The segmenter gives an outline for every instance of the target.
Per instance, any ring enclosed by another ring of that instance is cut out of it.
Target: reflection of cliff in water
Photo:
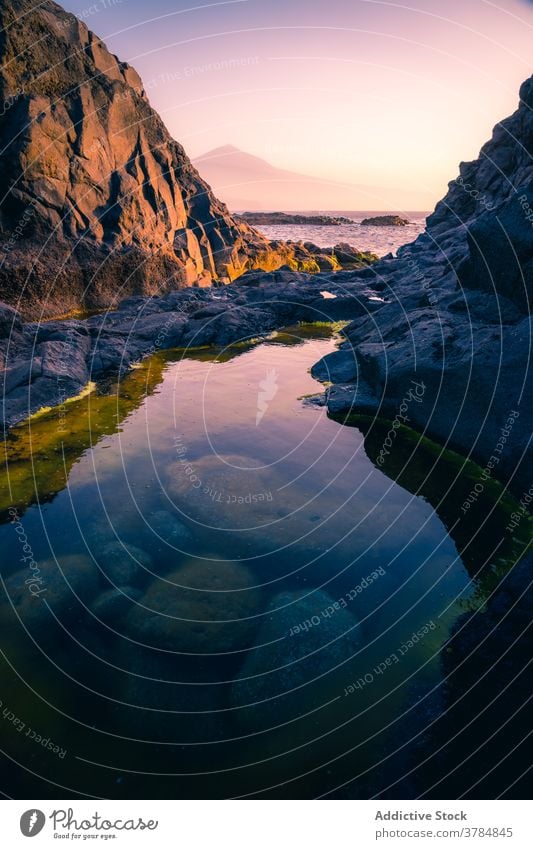
[[[477,464],[452,451],[447,450],[416,432],[404,426],[397,430],[392,449],[388,454],[381,453],[386,438],[391,426],[390,422],[359,415],[355,415],[343,421],[347,425],[357,427],[365,437],[364,447],[367,455],[376,466],[398,484],[411,493],[424,499],[431,505],[443,523],[454,542],[465,566],[472,578],[482,579],[485,592],[498,582],[498,572],[514,564],[524,551],[524,541],[505,530],[511,514],[517,507],[517,502],[496,479],[482,480],[482,470]],[[483,490],[472,499],[475,485],[483,483]],[[470,495],[472,502],[467,510],[461,509]],[[384,459],[384,463],[377,464],[379,453]]]
[[[207,362],[226,362],[250,350],[260,340],[254,339],[227,346],[221,350],[212,347],[179,349],[156,352],[119,380],[115,376],[100,380],[94,392],[67,403],[60,414],[57,407],[36,415],[10,430],[3,444],[3,463],[0,472],[0,523],[7,520],[7,510],[15,505],[21,514],[30,504],[51,502],[66,486],[71,469],[84,452],[93,447],[104,437],[118,432],[130,414],[139,408],[145,398],[154,393],[162,380],[167,366],[184,358]],[[291,327],[274,334],[267,344],[302,344],[306,338],[329,338],[335,331],[335,325],[309,325],[305,327]]]
[[[66,404],[60,416],[56,407],[31,418],[11,429],[4,444],[4,460],[1,475],[3,482],[0,499],[0,515],[5,521],[7,508],[16,506],[20,513],[33,503],[50,502],[66,485],[73,465],[85,451],[91,448],[104,436],[116,433],[130,414],[139,407],[145,397],[152,394],[161,381],[168,356],[156,354],[119,381],[115,379],[102,384],[92,393]]]

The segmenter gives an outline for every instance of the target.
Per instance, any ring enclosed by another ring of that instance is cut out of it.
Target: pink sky
[[[69,0],[64,5],[79,15],[118,55],[134,64],[144,79],[152,103],[192,158],[227,142],[266,159],[276,166],[337,181],[375,186],[378,193],[373,208],[379,209],[379,187],[393,195],[397,209],[429,209],[444,194],[447,182],[456,175],[458,161],[475,157],[497,121],[516,109],[519,84],[532,73],[533,3],[522,0],[413,0],[405,3],[383,0],[236,0],[214,4],[182,0],[99,0],[95,8],[86,0]]]

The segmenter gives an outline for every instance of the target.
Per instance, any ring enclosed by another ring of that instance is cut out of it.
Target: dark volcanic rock
[[[532,402],[529,357],[531,330],[528,288],[531,278],[533,230],[529,208],[533,181],[533,121],[530,106],[533,95],[533,77],[522,85],[519,111],[497,126],[478,161],[460,165],[460,174],[428,220],[426,232],[392,256],[366,267],[365,258],[344,244],[335,247],[344,260],[354,257],[354,270],[333,272],[338,259],[321,253],[319,261],[328,264],[328,273],[316,274],[318,263],[316,245],[274,242],[270,248],[287,262],[273,271],[249,270],[229,287],[173,291],[161,297],[122,299],[119,310],[77,322],[57,321],[46,327],[35,324],[22,325],[18,316],[3,309],[5,338],[0,340],[0,355],[8,388],[3,409],[4,424],[10,425],[45,405],[58,404],[81,389],[83,382],[111,369],[121,371],[154,349],[183,345],[224,345],[269,333],[272,329],[298,321],[352,320],[344,331],[346,341],[337,357],[324,362],[325,369],[342,360],[345,366],[320,376],[335,383],[327,391],[328,408],[338,416],[356,411],[375,412],[393,419],[415,386],[422,387],[422,396],[409,401],[408,424],[478,460],[483,468],[499,447],[491,472],[519,493],[528,489],[531,459],[529,437]],[[61,375],[61,361],[72,360],[70,375]]]
[[[516,193],[495,211],[484,212],[471,223],[468,229],[468,243],[469,255],[457,272],[463,286],[477,288],[490,292],[494,292],[512,300],[519,309],[525,313],[530,311],[533,298],[533,184],[517,188]]]
[[[128,612],[132,604],[139,600],[141,596],[141,591],[129,586],[124,586],[103,591],[94,601],[90,609],[94,616],[98,619],[114,627],[116,627],[119,622]]]
[[[311,374],[318,380],[338,383],[356,380],[358,372],[357,361],[353,349],[348,348],[336,351],[324,357],[312,367]]]
[[[344,331],[357,361],[359,384],[367,386],[358,405],[355,382],[351,393],[343,374],[328,392],[328,408],[337,415],[371,408],[372,397],[380,400],[379,413],[394,418],[415,380],[423,389],[423,397],[408,403],[409,424],[464,453],[471,453],[483,466],[495,455],[491,472],[519,493],[529,488],[531,463],[530,424],[533,405],[529,352],[531,344],[531,284],[533,277],[533,76],[521,86],[519,110],[495,128],[493,138],[484,146],[477,161],[461,164],[459,177],[450,184],[448,193],[428,219],[426,231],[413,243],[400,249],[397,258],[381,261],[363,274],[375,277],[374,287],[385,300],[371,315],[362,312]]]
[[[20,314],[12,307],[0,301],[0,338],[3,338],[20,329],[21,325],[21,321]]]
[[[442,656],[443,672],[445,680],[445,711],[425,736],[424,749],[431,754],[423,759],[418,776],[419,787],[425,792],[429,786],[431,798],[529,798],[530,753],[526,742],[530,733],[530,719],[531,679],[528,662],[533,650],[533,633],[530,614],[533,597],[531,578],[533,559],[531,553],[515,564],[509,573],[504,577],[484,608],[464,614],[456,623],[447,650]]]
[[[298,718],[327,701],[331,693],[338,695],[342,667],[356,652],[361,643],[360,625],[352,614],[340,607],[330,617],[321,615],[324,610],[333,610],[333,599],[320,589],[306,594],[299,592],[284,592],[274,597],[258,632],[256,645],[249,651],[237,678],[232,686],[232,703],[236,710],[236,722],[246,730],[259,731],[274,727],[280,722]]]
[[[385,215],[381,216],[378,216],[366,218],[361,221],[361,225],[368,226],[405,226],[411,223],[409,220],[396,215]]]
[[[195,170],[181,146],[171,138],[158,114],[151,108],[139,76],[127,63],[120,62],[83,23],[50,0],[35,5],[31,0],[5,0],[0,9],[0,100],[5,106],[0,121],[3,153],[0,165],[0,188],[3,200],[0,210],[0,297],[20,308],[26,317],[62,314],[81,305],[98,309],[115,303],[129,293],[154,294],[194,283],[208,286],[213,279],[231,280],[249,267],[276,268],[292,256],[293,250],[282,246],[273,250],[266,239],[243,222],[232,217]]]
[[[245,212],[237,216],[256,226],[267,225],[304,225],[335,226],[355,224],[353,220],[343,216],[309,215],[278,212]]]
[[[8,599],[1,604],[8,609],[10,602],[25,626],[38,628],[40,637],[45,637],[47,629],[54,626],[54,614],[64,625],[79,616],[84,606],[91,601],[98,589],[98,570],[89,557],[77,554],[39,562],[28,578],[28,570],[22,570],[11,575],[6,581]]]

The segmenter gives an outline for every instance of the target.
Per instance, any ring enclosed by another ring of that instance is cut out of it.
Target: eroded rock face
[[[532,339],[531,308],[533,296],[533,76],[522,84],[518,111],[497,125],[491,140],[484,145],[477,160],[461,164],[459,176],[449,184],[448,193],[428,219],[426,230],[415,242],[400,249],[397,258],[384,259],[367,272],[375,277],[374,287],[385,300],[369,315],[363,311],[346,329],[342,353],[328,356],[316,369],[325,380],[329,372],[336,385],[328,390],[327,401],[331,413],[374,412],[394,419],[400,411],[408,417],[408,424],[477,459],[488,471],[520,493],[529,488],[531,463],[530,424],[533,401],[529,354]],[[348,378],[338,364],[356,360],[358,378]],[[408,396],[414,381],[424,389],[416,400]]]
[[[26,317],[60,314],[78,306],[104,307],[132,292],[150,294],[192,284],[208,285],[215,278],[231,279],[250,266],[275,267],[283,262],[269,247],[268,241],[241,220],[237,222],[200,177],[180,145],[170,137],[160,117],[151,108],[137,72],[110,53],[103,42],[74,16],[49,0],[37,5],[30,0],[7,0],[0,9],[0,101],[3,105],[0,125],[3,153],[0,169],[0,189],[4,200],[0,208],[0,298],[20,307]]]

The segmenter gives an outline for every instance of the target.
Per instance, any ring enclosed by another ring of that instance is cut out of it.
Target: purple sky
[[[533,3],[522,0],[408,0],[404,4],[393,0],[236,0],[214,3],[191,0],[67,0],[63,5],[84,20],[121,58],[130,61],[142,75],[153,106],[162,114],[169,128],[192,157],[228,142],[282,167],[333,180],[393,189],[399,209],[429,209],[442,196],[461,159],[474,158],[497,120],[516,109],[519,83],[532,73]]]

